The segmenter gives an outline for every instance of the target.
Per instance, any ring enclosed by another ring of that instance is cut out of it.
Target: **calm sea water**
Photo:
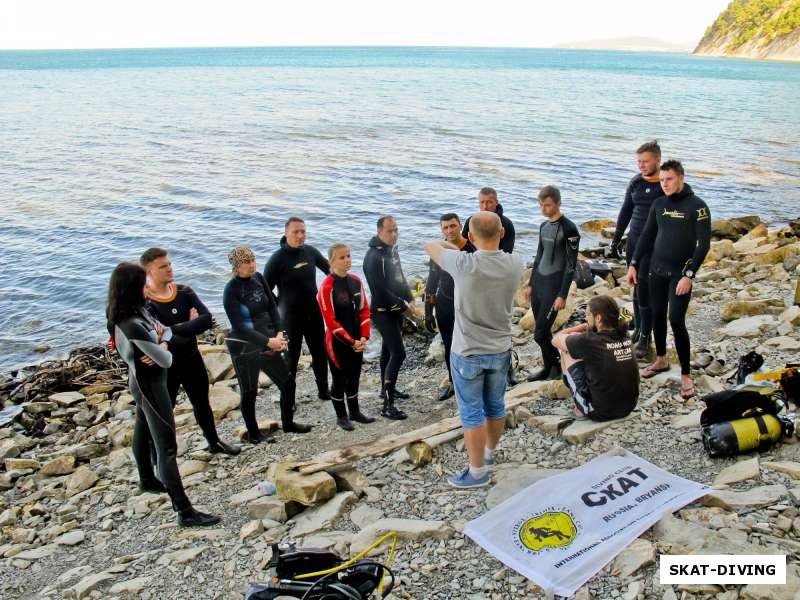
[[[179,281],[192,284],[222,321],[221,292],[228,277],[227,251],[236,244],[251,244],[261,265],[277,246],[286,216],[297,213],[307,220],[311,242],[323,250],[334,241],[350,241],[359,266],[377,216],[390,211],[398,217],[402,258],[409,274],[425,272],[422,242],[438,235],[437,215],[454,209],[465,216],[476,208],[476,191],[485,184],[498,188],[506,213],[517,225],[519,252],[531,257],[540,219],[534,199],[540,185],[561,185],[565,212],[574,220],[616,216],[627,180],[635,173],[633,149],[645,139],[659,138],[667,156],[684,160],[690,183],[718,217],[754,212],[774,224],[800,215],[800,65],[704,58],[681,55],[559,50],[384,48],[249,48],[237,49],[0,52],[0,268],[0,372],[43,358],[30,350],[41,343],[53,347],[46,357],[105,338],[103,311],[108,276],[116,262],[134,259],[149,245],[170,248]]]

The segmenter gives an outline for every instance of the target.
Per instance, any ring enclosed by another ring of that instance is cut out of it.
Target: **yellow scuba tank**
[[[732,456],[758,449],[764,450],[776,442],[780,441],[784,435],[791,436],[795,430],[792,420],[780,418],[770,414],[762,414],[757,416],[710,424],[702,428],[702,437],[704,445],[710,457],[723,456]]]

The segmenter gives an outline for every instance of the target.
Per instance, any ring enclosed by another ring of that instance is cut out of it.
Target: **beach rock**
[[[715,490],[700,499],[699,502],[707,506],[716,506],[731,511],[759,508],[776,503],[787,494],[787,489],[782,485],[776,484],[753,488],[746,491]]]
[[[327,531],[312,534],[303,538],[302,543],[304,547],[318,548],[326,550],[332,550],[341,556],[348,556],[350,545],[355,535],[351,532],[347,531]]]
[[[764,329],[775,322],[774,317],[767,315],[760,315],[758,316],[753,316],[737,319],[730,322],[724,327],[719,330],[720,334],[727,337],[742,337],[751,338],[758,337]]]
[[[294,526],[292,530],[292,535],[298,537],[307,535],[325,529],[329,528],[334,521],[343,515],[348,508],[357,502],[358,498],[354,492],[346,491],[337,494],[327,502],[323,504],[302,512],[298,516],[294,518]]]
[[[256,485],[250,488],[229,497],[229,503],[233,506],[239,506],[248,504],[248,503],[266,495],[264,492],[260,490]]]
[[[796,305],[793,305],[781,313],[778,318],[780,321],[791,324],[793,326],[800,326],[800,306]]]
[[[782,263],[789,257],[800,254],[800,243],[797,243],[778,247],[773,244],[766,244],[745,255],[744,260],[749,263],[762,266]]]
[[[206,353],[203,358],[209,377],[209,381],[212,385],[217,382],[228,378],[232,376],[234,370],[231,358],[228,352],[222,352]]]
[[[229,387],[221,385],[216,385],[211,387],[209,400],[215,421],[218,422],[225,418],[228,413],[238,408],[240,403],[240,396]]]
[[[750,584],[742,588],[740,594],[739,598],[743,600],[797,600],[800,595],[800,578],[797,573],[795,565],[792,565],[787,559],[786,572],[786,583],[779,585],[755,584]]]
[[[114,584],[109,590],[109,594],[114,595],[120,595],[124,597],[132,597],[136,596],[152,583],[153,576],[142,576],[140,577],[134,578]]]
[[[676,429],[699,428],[700,424],[700,417],[703,409],[698,409],[686,415],[677,415],[671,419],[671,426]]]
[[[62,475],[68,475],[75,470],[75,457],[70,454],[58,457],[48,461],[44,464],[39,472],[43,475],[51,476]]]
[[[653,529],[653,534],[663,551],[670,554],[771,554],[770,550],[764,547],[728,537],[722,533],[709,529],[697,524],[678,519],[671,515],[666,515],[656,523]]]
[[[277,421],[269,419],[258,419],[257,423],[258,423],[259,430],[262,435],[268,435],[274,432],[279,428],[279,424]],[[234,428],[234,434],[238,437],[240,441],[245,441],[247,431],[246,426],[242,425]]]
[[[54,402],[32,402],[24,406],[24,410],[30,414],[35,414],[48,413],[54,411],[58,409],[58,405]]]
[[[800,340],[786,336],[779,336],[777,337],[771,338],[765,341],[763,345],[775,348],[778,350],[789,351],[796,351],[800,350]]]
[[[711,262],[717,262],[726,257],[731,257],[735,255],[735,251],[733,242],[727,239],[711,243],[709,251],[706,258],[706,261]]]
[[[607,428],[624,421],[630,417],[608,421],[598,422],[589,420],[575,421],[562,432],[562,437],[567,441],[573,444],[580,444]]]
[[[56,403],[58,405],[64,407],[70,407],[85,400],[85,394],[78,392],[72,391],[70,392],[63,392],[50,395],[49,400]]]
[[[48,557],[57,552],[58,548],[55,544],[50,544],[48,545],[40,546],[36,548],[23,551],[15,555],[15,558],[21,560],[33,561]]]
[[[567,415],[534,415],[528,418],[527,422],[529,426],[537,428],[546,433],[557,434],[570,423],[575,419]]]
[[[200,460],[187,460],[179,465],[180,477],[185,478],[194,474],[206,471],[208,467],[208,463]]]
[[[75,529],[59,536],[54,539],[53,543],[60,545],[74,546],[81,543],[85,540],[86,536],[85,532],[79,529]]]
[[[261,519],[257,519],[249,521],[242,526],[240,530],[239,538],[243,541],[264,532],[264,527]]]
[[[398,518],[390,518],[378,521],[361,530],[353,539],[350,546],[350,555],[354,556],[366,549],[379,538],[387,533],[394,531],[398,533],[398,539],[409,541],[433,539],[438,540],[450,539],[456,531],[444,521],[432,521]]]
[[[90,488],[96,484],[99,479],[98,475],[91,470],[85,467],[81,467],[66,478],[65,483],[65,497],[69,498],[77,494]]]
[[[253,519],[269,519],[280,523],[284,523],[300,511],[302,507],[294,502],[288,501],[278,497],[272,496],[258,498],[247,504],[247,510],[248,518]]]
[[[518,324],[525,331],[533,331],[535,327],[535,318],[530,308],[520,320]]]
[[[524,465],[520,467],[515,466],[507,471],[498,472],[496,476],[497,482],[489,491],[486,498],[486,505],[488,509],[491,509],[537,482],[541,480],[564,472],[564,469],[554,469],[540,468],[530,465]]]
[[[788,475],[794,479],[800,479],[800,463],[791,461],[771,461],[763,463],[763,467],[771,471],[783,473]]]
[[[114,579],[115,575],[108,572],[101,572],[86,576],[73,586],[64,590],[64,596],[68,598],[72,597],[81,600],[89,596],[95,590],[104,584]]]
[[[741,460],[727,467],[720,472],[714,480],[714,485],[728,485],[752,479],[760,479],[760,475],[759,460],[757,456],[751,459]]]
[[[184,564],[193,561],[207,550],[207,546],[198,546],[166,553],[160,556],[157,561],[157,564],[161,565]]]
[[[25,469],[38,470],[40,467],[40,463],[33,459],[8,458],[4,462],[6,470],[8,471]]]
[[[769,299],[767,300],[757,300],[747,301],[737,300],[726,303],[722,310],[722,320],[729,322],[743,317],[769,314],[773,314],[778,309],[785,307],[784,301],[779,299]]]
[[[378,509],[367,505],[360,505],[350,512],[350,519],[360,530],[384,518],[384,512]]]
[[[327,473],[323,471],[308,475],[304,475],[292,469],[292,463],[281,463],[277,466],[275,483],[278,495],[287,500],[291,500],[307,506],[313,506],[333,497],[336,492],[336,484],[333,478]]]
[[[612,229],[617,224],[613,221],[606,219],[596,219],[587,221],[581,224],[580,227],[583,231],[594,233],[600,233],[603,229],[611,227]]]
[[[347,467],[347,468],[337,471],[332,474],[334,478],[338,491],[352,491],[359,497],[363,496],[370,484],[369,481],[365,475],[353,467]]]

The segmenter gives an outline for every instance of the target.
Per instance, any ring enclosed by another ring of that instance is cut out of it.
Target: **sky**
[[[516,47],[547,47],[562,43],[629,36],[653,37],[676,43],[696,42],[730,0],[552,0],[155,0],[0,0],[0,49],[38,49],[318,45],[415,45]]]

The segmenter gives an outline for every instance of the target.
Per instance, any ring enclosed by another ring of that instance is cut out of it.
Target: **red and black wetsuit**
[[[328,275],[322,283],[317,294],[317,298],[326,327],[326,345],[333,381],[331,391],[331,396],[338,416],[343,415],[345,395],[350,405],[358,396],[360,375],[363,357],[363,353],[352,350],[355,342],[362,338],[370,338],[370,309],[362,280],[349,272],[343,277],[333,274]]]

